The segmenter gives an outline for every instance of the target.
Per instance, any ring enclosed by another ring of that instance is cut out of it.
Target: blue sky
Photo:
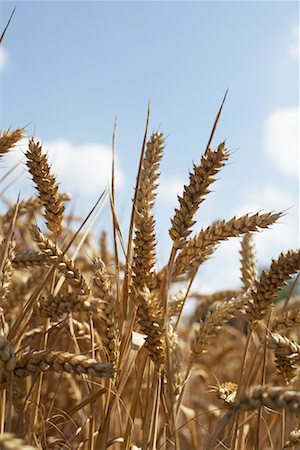
[[[260,264],[266,264],[281,251],[298,245],[298,178],[297,173],[299,82],[298,57],[299,6],[296,2],[14,2],[1,2],[0,16],[2,28],[15,4],[16,12],[5,40],[1,56],[0,73],[1,81],[0,116],[2,128],[16,127],[30,123],[27,130],[42,139],[54,160],[53,167],[60,176],[62,186],[75,194],[79,209],[85,211],[91,206],[105,185],[109,170],[111,137],[115,115],[118,119],[117,138],[118,170],[118,207],[121,223],[126,229],[145,121],[147,102],[151,102],[150,131],[160,128],[168,137],[162,169],[161,191],[156,209],[160,262],[167,258],[169,220],[176,205],[176,193],[187,179],[193,161],[199,161],[209,135],[213,120],[225,91],[229,86],[229,94],[214,142],[214,147],[224,138],[233,153],[230,163],[223,171],[211,194],[200,209],[198,230],[218,218],[229,218],[234,214],[260,209],[273,210],[291,208],[280,224],[258,236],[258,255]],[[233,241],[221,247],[216,256],[203,270],[201,281],[205,287],[238,283],[238,243]],[[24,197],[32,183],[26,174],[23,181],[6,193],[13,197],[21,187]],[[212,274],[216,267],[223,268],[230,254],[237,264],[222,273],[217,281]],[[104,208],[99,226],[106,226],[108,211]],[[16,160],[15,156],[0,169],[2,174]]]

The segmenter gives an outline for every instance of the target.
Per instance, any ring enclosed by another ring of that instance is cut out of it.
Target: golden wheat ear
[[[133,278],[133,284],[135,291],[142,289],[144,285],[149,286],[153,275],[153,270],[156,260],[156,253],[155,224],[152,210],[156,196],[157,187],[157,183],[159,176],[159,168],[163,153],[165,142],[163,133],[155,132],[147,144],[140,174],[140,181],[136,199],[135,231],[134,246],[134,251],[132,264]]]
[[[187,244],[183,248],[178,255],[175,262],[174,274],[177,276],[189,271],[192,267],[196,267],[207,259],[213,252],[217,244],[230,238],[231,237],[238,237],[246,233],[252,232],[267,228],[274,223],[281,217],[281,213],[273,213],[257,214],[259,213],[251,215],[247,214],[238,218],[234,217],[228,221],[219,221],[208,227],[202,230],[193,238],[188,240]]]
[[[48,229],[53,232],[56,237],[60,235],[62,228],[62,224],[64,209],[64,205],[62,200],[62,196],[58,194],[58,185],[55,178],[51,173],[49,164],[46,155],[42,153],[42,147],[39,142],[31,138],[28,145],[28,150],[26,153],[27,162],[26,163],[30,173],[32,176],[39,194],[39,197],[45,209],[45,218]]]
[[[277,331],[282,329],[286,329],[296,327],[300,324],[300,308],[295,308],[281,314],[272,321],[271,328],[273,331]]]
[[[104,263],[99,257],[97,263],[98,269],[92,277],[92,290],[93,294],[101,298],[102,302],[102,310],[99,316],[100,320],[100,336],[102,341],[109,361],[117,365],[119,353],[120,338],[116,314],[116,300],[110,280],[106,265]]]
[[[248,309],[247,318],[252,326],[259,320],[263,318],[268,310],[271,306],[273,301],[281,289],[292,276],[300,270],[300,250],[291,250],[285,253],[281,253],[277,260],[273,260],[269,270],[262,272],[260,279],[256,281],[252,293],[252,298],[249,302]]]
[[[13,149],[18,142],[23,138],[25,130],[24,128],[19,128],[15,130],[7,130],[2,132],[0,136],[0,159],[4,154],[9,152],[9,150]]]
[[[291,339],[276,332],[269,332],[267,336],[266,342],[266,346],[271,349],[273,349],[275,358],[277,372],[280,374],[285,384],[289,384],[294,378],[296,374],[297,369],[296,362],[299,362],[300,358],[300,345]]]
[[[254,240],[252,233],[246,233],[242,239],[240,252],[241,258],[241,279],[243,286],[243,290],[245,291],[252,288],[257,278],[256,260]]]
[[[211,145],[223,108],[228,93],[228,89],[225,94],[218,112],[215,119],[206,149],[202,157],[199,165],[193,164],[193,171],[189,173],[189,184],[184,186],[183,196],[178,196],[179,208],[175,209],[175,214],[171,221],[171,227],[169,231],[169,235],[173,241],[173,245],[176,249],[184,247],[187,237],[192,233],[191,229],[195,223],[194,217],[200,205],[204,200],[206,195],[210,192],[209,187],[215,180],[214,176],[222,169],[228,159],[228,153],[224,141],[219,145],[215,151],[211,149]]]
[[[176,248],[180,248],[184,246],[186,239],[192,232],[192,228],[195,223],[194,217],[200,205],[204,200],[206,195],[210,192],[208,187],[215,181],[214,177],[225,164],[228,159],[228,153],[224,143],[221,143],[215,151],[209,148],[207,150],[202,157],[200,165],[194,164],[193,170],[189,175],[189,184],[184,186],[184,191],[182,197],[178,196],[179,208],[175,210],[175,214],[171,221],[172,225],[169,231],[170,236],[173,241]]]

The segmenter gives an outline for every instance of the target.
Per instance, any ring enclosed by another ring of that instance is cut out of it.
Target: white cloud
[[[4,47],[2,46],[0,46],[0,71],[5,70],[3,69],[7,66],[8,60],[8,54]]]
[[[292,29],[291,36],[292,40],[288,48],[288,52],[289,56],[293,59],[299,59],[299,42],[300,26],[298,25],[297,25]]]
[[[184,181],[178,177],[170,176],[172,177],[162,177],[160,180],[158,191],[158,200],[170,203],[173,205],[176,205],[177,197],[177,195],[182,193],[184,184]]]
[[[286,209],[295,206],[295,200],[275,185],[267,185],[262,188],[258,189],[254,187],[248,189],[244,191],[243,196],[245,201],[242,206],[236,208],[235,213],[239,215],[248,212],[255,212],[262,209],[265,210],[272,210],[277,211]]]
[[[291,107],[289,108],[279,108],[272,112],[265,122],[264,129],[264,137],[263,139],[264,149],[267,155],[278,168],[285,174],[289,176],[298,176],[298,161],[299,139],[299,109],[296,107]]]
[[[101,144],[91,143],[76,145],[65,139],[58,139],[45,143],[44,147],[47,151],[49,155],[49,160],[53,162],[53,170],[64,189],[76,193],[86,195],[97,194],[110,183],[111,171],[111,163],[112,153],[110,148]],[[121,187],[124,181],[124,176],[116,160],[115,176],[116,178],[116,187]]]
[[[69,192],[75,196],[98,196],[106,186],[110,183],[111,171],[111,161],[112,153],[110,148],[104,145],[95,143],[90,143],[78,145],[72,143],[66,139],[57,139],[43,143],[43,150],[48,153],[49,160],[52,165],[52,171],[61,187],[60,191]],[[5,161],[5,169],[3,166],[3,171],[10,168],[18,161],[25,160],[23,153],[26,152],[27,142],[25,139],[16,149],[6,156]],[[116,166],[115,170],[116,180],[116,188],[120,188],[124,183],[124,176],[116,159]],[[13,189],[21,189],[22,193],[27,192],[28,188],[25,184],[29,185],[33,183],[29,181],[30,176],[25,175]]]
[[[258,260],[264,265],[270,258],[275,257],[281,252],[297,246],[298,239],[297,238],[299,223],[297,207],[297,200],[290,197],[276,186],[270,185],[260,189],[253,189],[244,193],[244,201],[242,205],[233,212],[238,216],[249,212],[254,213],[260,211],[262,213],[272,211],[286,211],[285,216],[281,217],[278,222],[273,225],[268,229],[255,234],[256,243],[258,255]]]
[[[255,246],[256,250],[258,266],[260,268],[268,267],[272,259],[278,257],[280,253],[289,249],[297,247],[299,222],[297,211],[297,205],[293,199],[274,185],[267,185],[262,189],[254,188],[245,191],[243,195],[242,204],[228,215],[228,218],[235,215],[238,217],[244,214],[249,213],[276,211],[281,211],[286,209],[292,207],[285,216],[279,219],[279,221],[267,229],[254,233]],[[232,238],[219,244],[217,249],[209,260],[201,267],[194,287],[200,291],[208,293],[224,289],[233,289],[240,286],[240,254],[239,254],[241,238]]]

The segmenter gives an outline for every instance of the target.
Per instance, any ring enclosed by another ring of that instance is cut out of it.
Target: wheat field
[[[256,264],[255,236],[258,231],[265,233],[283,216],[282,212],[260,212],[218,221],[203,229],[195,220],[196,212],[209,194],[213,183],[231,157],[224,141],[215,147],[213,137],[223,106],[223,102],[212,128],[211,136],[199,163],[194,163],[170,221],[169,235],[172,243],[170,254],[163,267],[157,266],[154,207],[159,184],[159,172],[165,146],[165,135],[159,130],[149,135],[149,110],[147,118],[127,235],[121,230],[116,210],[114,160],[110,188],[100,198],[88,216],[80,221],[66,204],[72,203],[71,195],[61,191],[42,145],[23,128],[3,130],[0,135],[0,162],[17,147],[20,141],[26,139],[26,166],[36,189],[36,197],[18,198],[13,205],[1,194],[6,209],[1,216],[0,273],[0,449],[111,449],[156,450],[161,449],[194,450],[204,449],[259,450],[295,448],[300,444],[300,380],[299,373],[300,351],[300,298],[295,294],[300,266],[300,250],[291,250],[277,256],[260,274]],[[193,283],[202,264],[212,256],[220,243],[231,238],[240,239],[240,288],[207,294],[194,289]],[[105,197],[110,205],[110,233],[94,233],[91,220],[99,214]],[[191,301],[197,304],[195,309],[185,308]]]

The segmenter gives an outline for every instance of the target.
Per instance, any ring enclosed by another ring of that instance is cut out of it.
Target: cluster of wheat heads
[[[114,169],[110,192],[112,218],[111,243],[104,229],[96,239],[88,224],[93,211],[75,232],[72,223],[78,219],[64,209],[71,196],[61,192],[42,145],[33,137],[27,138],[26,163],[38,195],[10,203],[1,190],[1,200],[5,206],[0,220],[0,449],[30,450],[34,449],[143,450],[173,449],[182,450],[216,449],[247,450],[294,448],[300,443],[300,345],[299,341],[300,301],[295,294],[296,277],[285,297],[279,296],[283,287],[300,269],[300,251],[290,250],[272,261],[268,269],[258,275],[254,241],[255,233],[272,225],[281,217],[280,213],[260,213],[221,220],[202,230],[195,219],[198,208],[205,199],[216,177],[230,156],[224,142],[213,149],[212,140],[221,107],[206,149],[199,163],[194,164],[170,224],[171,252],[165,267],[157,269],[154,208],[159,179],[159,169],[165,146],[165,137],[159,130],[148,137],[148,115],[132,208],[128,239],[124,239],[115,208]],[[241,288],[233,290],[220,290],[211,294],[193,290],[193,283],[198,271],[220,243],[230,238],[240,238]],[[24,137],[25,129],[3,130],[0,135],[0,164]],[[183,314],[184,305],[192,301],[198,304],[192,313]]]
[[[147,138],[148,126],[147,122],[136,185],[128,240],[126,248],[115,210],[114,182],[111,191],[112,231],[112,250],[105,230],[97,241],[89,228],[71,232],[72,216],[64,210],[71,197],[61,191],[41,145],[33,136],[27,140],[26,163],[38,195],[9,204],[2,193],[2,199],[8,206],[1,216],[0,271],[0,448],[77,449],[215,449],[276,449],[295,446],[300,441],[299,420],[300,409],[299,376],[300,348],[299,340],[300,302],[291,290],[284,300],[278,301],[278,294],[289,279],[300,269],[300,251],[290,250],[271,262],[269,268],[258,275],[254,244],[254,233],[273,225],[280,217],[281,213],[259,213],[218,221],[200,230],[194,216],[229,157],[225,142],[212,149],[211,140],[199,162],[194,164],[170,224],[169,233],[173,244],[168,262],[162,269],[157,270],[154,207],[159,181],[159,169],[165,146],[165,137],[159,130]],[[241,238],[241,289],[207,294],[193,291],[192,283],[199,269],[221,242],[234,237]],[[25,129],[5,130],[0,134],[0,158],[4,159],[24,136]],[[181,313],[191,299],[198,305],[188,316]]]

